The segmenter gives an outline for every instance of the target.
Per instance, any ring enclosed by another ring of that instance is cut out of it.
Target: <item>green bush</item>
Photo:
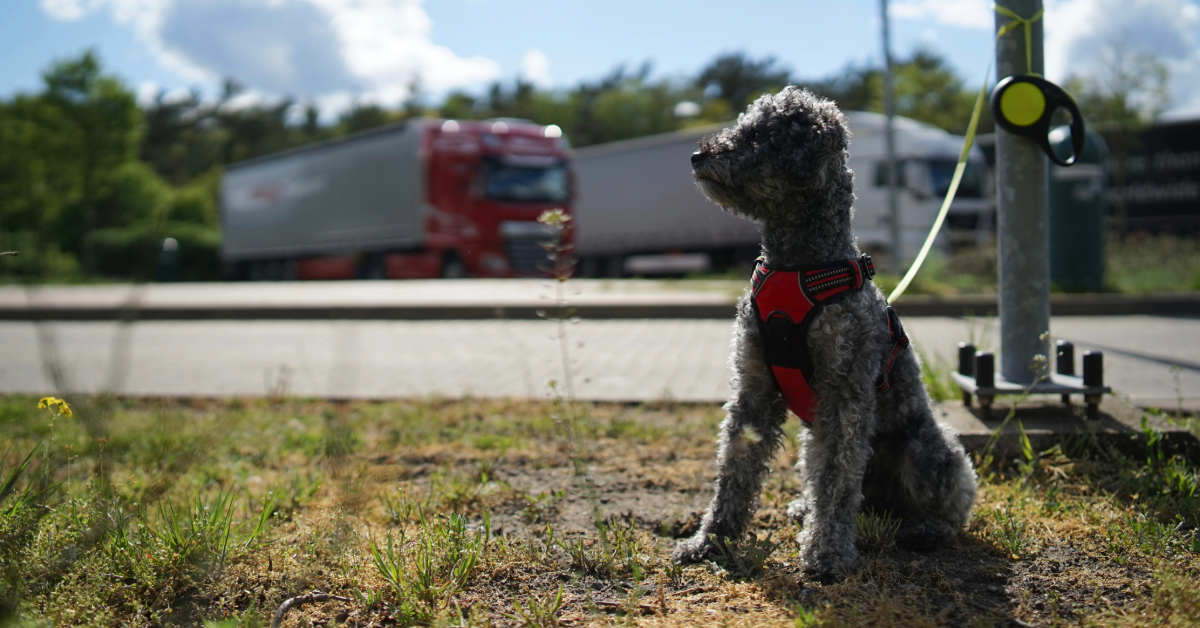
[[[19,255],[0,258],[0,281],[9,282],[39,281],[47,277],[53,277],[57,281],[71,283],[79,281],[82,277],[80,265],[75,255],[63,251],[56,242],[42,241],[33,231],[16,231],[3,234],[0,238],[0,248],[6,251],[17,251]]]
[[[221,241],[220,232],[216,229],[194,224],[169,222],[160,228],[146,226],[100,229],[89,234],[86,244],[92,255],[97,272],[107,277],[149,281],[155,278],[163,241],[170,236],[178,242],[178,268],[176,279],[183,281],[218,280],[221,276],[221,265],[218,255]]]
[[[135,160],[118,166],[106,177],[101,194],[96,206],[100,226],[125,226],[154,222],[167,211],[173,199],[173,190],[146,164]]]

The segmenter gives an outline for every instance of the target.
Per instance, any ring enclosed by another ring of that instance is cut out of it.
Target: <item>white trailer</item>
[[[691,174],[690,157],[701,137],[726,125],[717,125],[582,148],[575,152],[574,161],[578,184],[576,211],[576,251],[581,275],[588,276],[679,274],[693,271],[724,270],[741,263],[749,264],[758,255],[759,235],[756,225],[726,213],[699,193]],[[934,220],[962,146],[962,138],[914,120],[896,118],[896,129],[903,258],[914,257]],[[846,113],[854,137],[850,149],[850,167],[856,174],[855,232],[863,249],[870,251],[891,250],[882,115],[864,112]],[[938,241],[945,248],[952,238],[980,241],[986,239],[994,224],[984,156],[976,147],[971,153],[969,165],[946,224],[955,234]]]
[[[901,225],[901,259],[911,260],[917,253],[936,217],[947,191],[962,149],[964,137],[953,135],[937,127],[898,116],[894,121]],[[852,135],[849,164],[855,175],[856,200],[853,227],[860,246],[866,250],[891,251],[891,243],[886,160],[885,115],[867,112],[846,112]],[[969,154],[967,167],[937,244],[944,250],[953,244],[976,244],[989,241],[994,228],[994,197],[991,190],[991,180],[983,151],[976,145]]]

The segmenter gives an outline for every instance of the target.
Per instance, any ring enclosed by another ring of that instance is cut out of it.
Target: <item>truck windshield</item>
[[[486,171],[485,196],[492,200],[521,203],[560,203],[569,200],[569,180],[566,164],[559,164],[548,167],[530,167],[509,165],[494,161],[488,161]]]
[[[955,159],[935,159],[929,161],[930,172],[934,196],[944,198],[949,188],[957,163]],[[983,196],[982,182],[979,169],[976,165],[968,161],[965,168],[957,193],[956,197],[969,198],[979,198]]]

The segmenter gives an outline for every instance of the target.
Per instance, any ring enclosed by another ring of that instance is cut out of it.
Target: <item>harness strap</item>
[[[903,350],[909,346],[909,339],[905,333],[898,317],[891,306],[887,306],[886,314],[889,336],[893,343],[893,347],[876,381],[877,390],[882,393],[887,391],[890,387],[889,374],[897,358]]]
[[[873,263],[869,255],[863,255],[857,258],[846,260],[831,267],[816,270],[806,271],[803,277],[803,289],[806,294],[815,296],[819,301],[834,293],[846,290],[856,290],[861,288],[865,282],[873,277],[875,272]]]

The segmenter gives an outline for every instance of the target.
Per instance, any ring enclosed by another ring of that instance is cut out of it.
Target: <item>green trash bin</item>
[[[1069,167],[1050,164],[1049,191],[1050,265],[1051,282],[1065,292],[1098,292],[1103,288],[1108,209],[1107,192],[1107,167],[1110,153],[1107,144],[1099,134],[1089,129],[1086,133],[1085,145],[1075,164]],[[1071,155],[1069,127],[1060,127],[1050,132],[1050,142],[1057,155],[1065,159]]]

